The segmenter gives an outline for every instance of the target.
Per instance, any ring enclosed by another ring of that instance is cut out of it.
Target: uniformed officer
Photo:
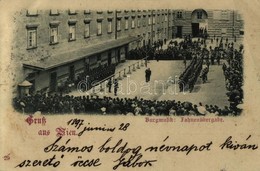
[[[118,84],[118,82],[116,78],[114,81],[114,95],[117,96]]]
[[[111,92],[112,82],[111,77],[108,81],[107,85],[109,92],[110,94]]]
[[[148,67],[145,71],[145,74],[146,82],[149,82],[150,81],[151,73],[150,67],[149,69]]]

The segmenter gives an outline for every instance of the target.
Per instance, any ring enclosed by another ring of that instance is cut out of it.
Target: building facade
[[[14,84],[27,80],[33,84],[32,89],[33,91],[37,90],[48,89],[48,91],[55,91],[58,85],[69,79],[73,80],[82,72],[93,69],[99,66],[105,66],[122,62],[126,59],[128,51],[152,43],[161,39],[168,39],[172,27],[171,10],[162,10],[116,10],[112,11],[70,10],[24,10],[20,11],[15,14],[15,21],[16,25],[15,32],[16,38],[14,42],[14,53],[12,53],[17,71],[15,75]]]
[[[206,31],[209,36],[216,37],[220,37],[239,38],[243,37],[243,31],[244,23],[242,19],[241,15],[238,11],[226,10],[212,10],[196,9],[194,10],[174,10],[174,17],[175,15],[174,24],[174,29],[175,27],[174,33],[175,37],[182,37],[183,35],[187,35],[190,34],[194,37],[198,37],[201,32],[205,32]]]
[[[186,34],[193,34],[196,38],[201,27],[206,28],[211,37],[212,35],[221,36],[238,36],[243,25],[240,15],[235,11],[230,11],[224,14],[220,11],[207,11],[200,9],[192,11],[163,9],[157,10],[111,10],[103,11],[81,10],[25,10],[17,11],[14,16],[15,27],[14,32],[15,37],[13,48],[12,59],[15,73],[13,73],[14,81],[13,79],[14,94],[17,95],[19,88],[18,84],[26,80],[32,83],[32,91],[42,90],[53,91],[57,90],[57,85],[64,83],[68,78],[73,80],[81,73],[86,72],[100,66],[106,66],[119,63],[125,61],[129,50],[147,45],[151,45],[158,40],[168,40],[177,37],[181,37]]]

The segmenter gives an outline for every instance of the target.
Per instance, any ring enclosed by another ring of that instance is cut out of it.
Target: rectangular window
[[[102,14],[104,12],[101,10],[96,11],[97,14]]]
[[[133,17],[131,24],[131,28],[134,29],[135,27],[135,21]]]
[[[144,16],[143,21],[143,25],[145,28],[146,24],[146,18]]]
[[[178,19],[182,19],[183,17],[182,12],[180,11],[178,12],[177,13],[177,17]]]
[[[148,25],[151,25],[151,17],[149,15],[148,21]]]
[[[224,35],[227,33],[227,28],[222,28],[221,30],[221,34]]]
[[[164,21],[167,22],[168,18],[167,20],[167,15],[164,16]]]
[[[229,18],[229,11],[222,11],[221,14],[221,19],[224,20],[229,20],[230,16]]]
[[[75,9],[69,9],[69,15],[73,15],[77,14]]]
[[[140,18],[138,18],[137,21],[137,26],[139,29],[140,25]]]
[[[128,30],[129,24],[129,23],[128,19],[125,19],[125,30]]]
[[[73,25],[69,25],[69,41],[73,41],[76,40],[76,34],[75,36],[76,32],[76,26],[74,23]]]
[[[85,25],[84,36],[85,38],[89,38],[90,36],[90,23],[86,23]]]
[[[58,43],[58,27],[51,27],[50,30],[50,44],[54,44]]]
[[[109,20],[108,23],[108,33],[112,33],[112,20]]]
[[[198,11],[197,14],[197,19],[202,19],[202,11]]]
[[[97,35],[101,35],[102,33],[102,22],[97,22]]]
[[[84,10],[84,14],[91,14],[91,12],[88,8],[88,10]]]
[[[51,9],[50,11],[50,15],[55,15],[53,16],[58,15],[59,15],[59,11],[56,9]]]
[[[213,11],[213,19],[220,20],[221,18],[221,11]]]
[[[242,35],[244,35],[244,30],[239,30],[239,34]]]
[[[38,16],[38,10],[34,9],[31,9],[27,10],[27,16]]]
[[[117,21],[117,31],[121,31],[121,20],[119,18]]]
[[[38,47],[37,46],[37,29],[35,28],[33,29],[28,29],[27,32],[27,42],[28,40],[27,44],[27,48],[29,49]]]

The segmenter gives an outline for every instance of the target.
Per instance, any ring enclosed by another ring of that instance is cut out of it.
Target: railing
[[[143,58],[137,62],[134,63],[116,72],[114,73],[116,74],[111,75],[108,77],[102,80],[92,84],[91,86],[92,86],[90,90],[89,90],[93,96],[94,96],[99,89],[99,92],[103,92],[108,80],[111,79],[112,83],[113,83],[115,79],[120,80],[121,80],[128,76],[127,75],[131,74],[142,67],[146,66],[147,68],[147,63],[149,63],[148,59],[148,55],[147,57]]]

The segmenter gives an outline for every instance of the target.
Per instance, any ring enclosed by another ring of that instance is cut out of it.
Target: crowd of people
[[[71,96],[67,95],[63,96],[57,94],[48,96],[45,94],[37,94],[30,96],[26,96],[23,98],[15,98],[13,102],[14,108],[18,111],[23,112],[28,114],[32,114],[36,112],[40,112],[43,114],[70,114],[68,113],[81,114],[87,113],[90,114],[119,114],[146,115],[175,115],[179,116],[188,115],[200,115],[213,114],[219,116],[224,116],[229,115],[234,113],[228,106],[222,109],[215,105],[204,105],[199,102],[199,105],[193,104],[189,102],[183,102],[172,100],[157,101],[155,100],[147,100],[140,98],[119,98],[105,97],[101,98],[97,96]]]
[[[150,60],[152,56],[153,58],[153,56],[155,49],[155,48],[149,45],[144,46],[140,47],[130,50],[127,58],[129,60],[137,60],[145,58],[143,57],[148,57]]]
[[[238,115],[240,114],[242,110],[236,106],[240,105],[239,104],[243,103],[243,88],[242,90],[243,82],[243,45],[240,45],[239,49],[235,49],[234,44],[235,41],[236,43],[236,38],[234,38],[234,41],[229,41],[228,37],[225,38],[221,37],[219,38],[214,36],[214,37],[210,39],[212,44],[216,43],[216,46],[213,50],[210,46],[209,55],[205,58],[208,68],[210,64],[214,65],[216,61],[219,66],[220,64],[220,59],[224,59],[222,67],[225,79],[226,87],[228,92],[227,93],[228,99],[230,103],[229,105],[229,109],[234,112],[233,113],[234,115]],[[208,61],[210,58],[211,62]]]
[[[187,85],[191,93],[197,80],[199,76],[202,69],[203,62],[203,58],[197,58],[197,56],[195,56],[192,60],[190,64],[180,76],[179,79],[179,86],[180,92],[185,90],[185,88],[187,88]]]
[[[84,72],[79,74],[75,81],[72,80],[68,78],[64,84],[58,85],[58,90],[60,94],[65,94],[71,92],[73,88],[79,88],[83,91],[86,91],[92,88],[95,84],[112,75],[115,73],[115,69],[116,65],[114,64],[107,66],[100,66],[94,69],[90,70]],[[80,86],[82,87],[77,87],[79,84],[79,82],[81,82],[84,81],[84,84],[80,84]]]
[[[192,49],[196,48],[197,47],[201,45],[199,44],[205,44],[205,39],[200,39],[197,41],[192,41],[192,39],[190,35],[189,36],[185,36],[183,41],[179,42],[170,40],[169,44],[166,49],[162,49],[163,42],[159,40],[158,42],[153,45],[148,45],[141,47],[136,48],[129,51],[128,59],[130,60],[134,60],[141,59],[147,56],[149,60],[181,60],[185,58],[186,59],[192,59]]]
[[[242,103],[243,103],[243,88],[242,90],[243,82],[243,45],[242,47],[241,45],[239,50],[234,50],[233,48],[229,48],[228,51],[228,57],[227,61],[228,63],[223,65],[223,72],[225,77],[226,87],[228,92],[227,93],[230,103],[230,108],[235,111],[236,111],[237,114],[239,114],[241,110],[236,106]]]
[[[173,50],[173,52],[181,53],[176,56],[181,56],[184,62],[185,68],[185,69],[179,78],[179,87],[180,91],[184,91],[188,88],[191,93],[197,80],[202,70],[204,59],[208,57],[209,53],[208,49],[206,47],[206,40],[205,38],[192,41],[191,35],[190,37],[189,35],[184,37],[184,40],[178,43],[177,41],[170,41],[168,48],[169,49],[176,49],[181,51],[179,51]],[[186,67],[186,61],[188,59],[192,59],[188,67]],[[205,74],[203,74],[203,77],[205,77],[207,73],[205,71]]]
[[[236,106],[243,102],[243,45],[237,51],[234,47],[234,42],[228,42],[227,38],[225,44],[223,38],[218,39],[212,38],[216,43],[216,47],[207,49],[206,43],[205,39],[199,39],[193,42],[190,36],[186,36],[181,42],[174,41],[170,41],[168,48],[164,50],[158,46],[145,46],[141,48],[130,51],[130,59],[140,59],[146,56],[150,59],[154,59],[158,60],[165,59],[182,59],[185,64],[185,69],[179,78],[179,85],[180,91],[184,91],[187,87],[191,93],[200,74],[204,84],[207,80],[207,74],[211,65],[220,64],[220,59],[224,59],[222,67],[228,92],[227,94],[230,104],[222,109],[215,105],[193,104],[189,102],[183,102],[172,100],[157,101],[155,100],[148,100],[140,98],[128,98],[88,96],[72,96],[61,93],[51,94],[39,92],[33,95],[28,95],[21,98],[16,97],[13,101],[14,108],[18,111],[30,114],[39,111],[44,114],[65,113],[80,113],[113,114],[154,115],[197,115],[214,114],[218,116],[235,115],[239,115],[242,111]],[[101,66],[97,68],[79,75],[73,84],[76,85],[83,80],[87,81],[88,85],[80,88],[87,90],[92,88],[93,81],[98,82],[114,74],[115,70],[115,65],[111,65],[104,67]],[[117,96],[118,83],[116,79],[115,83],[110,79],[107,84],[110,93],[114,83],[114,94]],[[150,78],[148,68],[145,72],[146,76],[146,83]],[[186,59],[192,59],[187,67],[186,66]],[[164,42],[158,42],[159,46]],[[68,85],[73,83],[67,82]]]

